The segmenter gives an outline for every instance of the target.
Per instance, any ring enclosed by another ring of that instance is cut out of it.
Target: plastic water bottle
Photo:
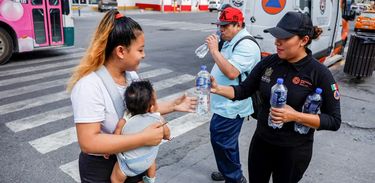
[[[196,107],[196,113],[200,115],[202,115],[210,112],[210,86],[211,88],[210,74],[207,70],[205,65],[202,65],[201,68],[200,72],[198,72],[196,79],[196,86],[195,90],[198,102],[197,106]]]
[[[209,50],[207,43],[205,43],[203,44],[196,49],[195,52],[196,56],[197,56],[202,59],[203,58],[206,56]],[[220,41],[220,36],[221,32],[219,31],[217,31],[216,34],[217,38],[218,36],[218,41]]]
[[[283,85],[284,80],[281,78],[277,78],[277,82],[271,89],[271,94],[270,101],[271,107],[277,108],[281,108],[285,106],[286,105],[287,97],[287,91],[288,91],[285,85]],[[284,123],[281,123],[277,124],[272,122],[271,116],[269,116],[268,121],[268,125],[273,128],[282,128],[283,124]]]
[[[315,93],[308,95],[302,108],[302,111],[303,113],[316,114],[319,112],[322,101],[322,97],[321,96],[322,90],[321,88],[317,88],[315,91]],[[302,124],[296,122],[294,126],[294,130],[299,133],[302,134],[307,134],[310,128]]]

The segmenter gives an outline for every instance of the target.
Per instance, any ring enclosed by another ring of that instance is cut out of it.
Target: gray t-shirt
[[[126,123],[123,128],[121,134],[132,134],[140,132],[151,124],[160,121],[160,123],[162,118],[160,114],[161,113],[147,113],[143,114],[139,114],[131,117],[130,118],[126,117],[126,113],[124,116]],[[155,158],[156,158],[157,152],[159,145],[155,146],[146,146],[142,147],[122,153],[126,159],[132,159],[140,157],[145,155],[149,153],[154,153]]]

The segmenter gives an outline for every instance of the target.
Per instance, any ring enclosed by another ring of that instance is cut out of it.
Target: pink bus
[[[73,46],[74,42],[74,25],[72,15],[71,0],[0,0],[0,64],[4,64],[8,61],[13,53],[18,52],[25,52],[45,48],[69,46]]]

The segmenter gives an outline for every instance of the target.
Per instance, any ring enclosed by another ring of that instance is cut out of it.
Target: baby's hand
[[[161,121],[163,125],[163,139],[166,140],[171,140],[170,136],[171,134],[170,135],[170,130],[168,126],[166,120],[165,122],[164,118],[162,118]]]

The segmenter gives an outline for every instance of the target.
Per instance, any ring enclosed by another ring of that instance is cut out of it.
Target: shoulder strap
[[[102,81],[108,92],[110,96],[115,109],[119,119],[122,118],[123,114],[124,114],[125,106],[122,98],[116,87],[116,85],[114,81],[110,75],[107,69],[103,66],[101,66],[95,73],[97,74]]]
[[[251,40],[252,41],[255,43],[256,43],[259,48],[260,51],[260,47],[258,43],[255,38],[249,35],[247,36],[245,36],[238,40],[234,45],[232,51],[233,52],[236,47],[242,40],[247,39]],[[239,82],[242,82],[241,74],[237,77],[239,77]],[[247,77],[249,74],[249,72],[244,72],[244,73]]]
[[[252,41],[257,44],[257,45],[260,49],[260,47],[258,43],[255,38],[249,35],[247,36],[245,36],[238,40],[234,45],[232,51],[233,52],[236,47],[242,40],[247,39],[251,40]]]

